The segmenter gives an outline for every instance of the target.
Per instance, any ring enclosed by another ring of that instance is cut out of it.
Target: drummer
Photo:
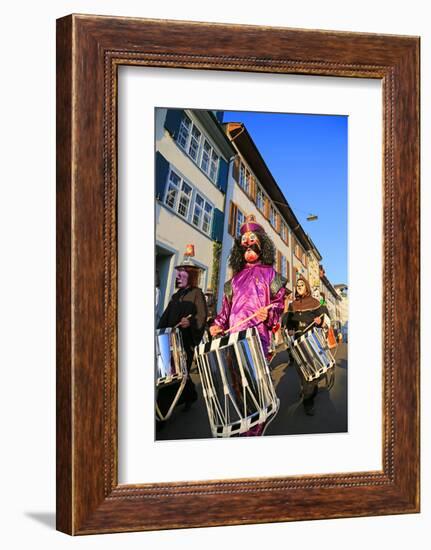
[[[269,359],[271,352],[271,331],[277,324],[284,308],[285,286],[285,280],[275,270],[273,266],[275,262],[275,250],[274,245],[262,226],[258,223],[253,215],[249,215],[240,228],[240,236],[235,240],[229,259],[229,264],[233,272],[233,278],[225,283],[222,309],[215,318],[210,330],[211,337],[221,335],[228,330],[232,333],[244,330],[250,327],[255,327],[260,337],[264,353]],[[263,425],[258,425],[252,434],[247,432],[243,435],[260,435],[263,431]]]
[[[296,282],[295,293],[294,300],[289,303],[287,311],[282,315],[282,326],[288,328],[288,333],[296,339],[300,337],[305,332],[315,326],[322,328],[329,325],[330,321],[327,308],[316,299],[312,297],[310,285],[303,275],[299,275]],[[302,385],[303,404],[306,415],[314,416],[314,399],[318,390],[318,380],[314,380],[310,382],[305,380],[298,365],[295,365]]]
[[[256,222],[254,215],[249,215],[240,228],[240,236],[235,241],[229,259],[229,264],[233,272],[234,277],[225,283],[222,307],[210,329],[211,336],[218,336],[228,329],[232,332],[237,332],[255,326],[259,334],[265,356],[270,352],[271,336],[271,330],[277,323],[284,309],[284,300],[286,291],[284,278],[276,272],[273,266],[275,262],[275,249],[273,243],[260,224]]]
[[[187,371],[190,371],[193,359],[194,347],[200,343],[204,332],[207,315],[207,306],[203,292],[198,286],[198,282],[201,268],[195,265],[188,255],[181,265],[176,265],[176,287],[178,291],[174,293],[158,324],[158,328],[178,327],[181,332],[187,360]],[[188,412],[193,402],[197,401],[197,392],[193,382],[189,376],[183,391],[180,402],[185,403],[184,410]]]

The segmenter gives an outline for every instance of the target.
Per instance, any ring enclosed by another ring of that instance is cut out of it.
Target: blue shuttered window
[[[219,170],[217,183],[217,187],[224,193],[226,193],[227,188],[228,176],[228,164],[223,158],[219,158]]]
[[[157,151],[156,153],[155,172],[156,194],[156,199],[163,201],[164,196],[166,187],[167,180],[169,172],[169,163],[161,153]]]
[[[222,242],[223,236],[223,230],[224,216],[223,212],[216,208],[215,207],[213,214],[213,220],[211,238],[216,241]]]

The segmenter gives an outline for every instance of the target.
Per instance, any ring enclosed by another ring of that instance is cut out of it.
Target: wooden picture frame
[[[73,15],[57,20],[57,529],[70,534],[82,534],[223,525],[419,512],[419,38],[413,37],[216,24]],[[383,410],[382,471],[200,482],[118,485],[117,468],[117,254],[116,227],[117,171],[117,67],[124,64],[146,66],[381,79],[383,86],[383,205]]]

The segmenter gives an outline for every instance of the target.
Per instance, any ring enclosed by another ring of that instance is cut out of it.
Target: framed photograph
[[[415,37],[107,17],[73,15],[57,20],[57,529],[71,535],[419,512],[419,38]]]

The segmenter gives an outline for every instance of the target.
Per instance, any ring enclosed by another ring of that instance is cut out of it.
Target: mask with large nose
[[[247,263],[253,263],[257,262],[260,257],[261,253],[261,244],[258,236],[253,231],[248,231],[242,235],[241,240],[241,245],[244,250],[244,257]]]

